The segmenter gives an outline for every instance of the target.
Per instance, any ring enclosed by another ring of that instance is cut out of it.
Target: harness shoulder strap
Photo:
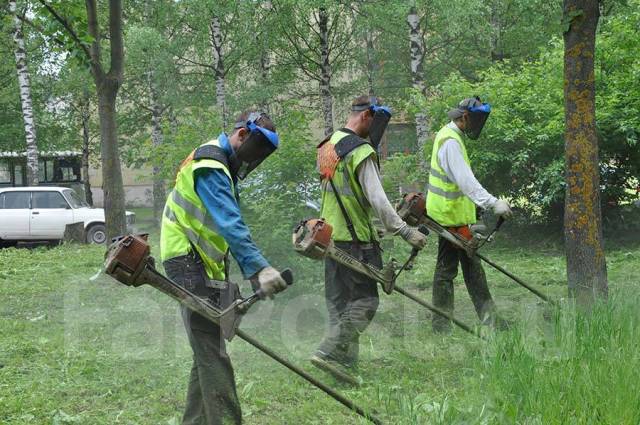
[[[226,153],[222,147],[217,146],[209,144],[205,144],[197,148],[194,153],[193,159],[196,160],[205,159],[209,159],[217,161],[221,163],[226,167],[229,168],[229,159]]]
[[[349,134],[343,138],[335,144],[335,149],[336,153],[340,159],[342,159],[355,149],[360,146],[368,143],[368,141],[354,134]]]

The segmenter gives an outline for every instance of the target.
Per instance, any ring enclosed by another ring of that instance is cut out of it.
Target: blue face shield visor
[[[483,103],[480,105],[468,107],[468,111],[474,113],[482,113],[489,114],[491,111],[491,107],[489,103]]]
[[[279,137],[277,133],[259,125],[256,123],[267,114],[261,113],[252,113],[249,117],[247,122],[240,122],[235,125],[234,129],[245,128],[249,131],[248,137],[236,151],[232,158],[232,171],[239,179],[243,179],[279,147]]]

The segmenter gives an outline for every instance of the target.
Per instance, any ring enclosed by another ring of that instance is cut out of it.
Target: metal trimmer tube
[[[426,308],[439,315],[450,320],[452,322],[465,331],[478,337],[482,339],[487,339],[475,330],[463,322],[457,319],[452,315],[419,298],[407,291],[400,287],[395,286],[395,291],[401,294]]]
[[[521,279],[477,252],[478,249],[485,244],[483,243],[478,246],[471,244],[466,240],[458,235],[453,233],[428,216],[426,208],[426,198],[423,193],[413,192],[403,196],[403,198],[399,204],[397,210],[400,216],[407,224],[415,226],[423,224],[429,229],[433,231],[441,237],[452,243],[459,248],[464,250],[470,257],[477,256],[483,261],[492,267],[505,275],[517,283],[543,300],[557,307],[557,303],[553,301],[541,292],[525,282]],[[504,218],[500,217],[495,228],[486,240],[492,239],[504,222]]]
[[[379,270],[372,266],[359,262],[345,252],[333,246],[327,250],[327,256],[333,259],[343,265],[361,273],[375,280],[385,287],[390,287],[393,291],[397,292],[435,313],[450,320],[455,324],[465,331],[481,338],[483,338],[479,333],[475,332],[472,328],[446,312],[419,298],[395,284],[396,275],[392,275],[390,280],[383,275]]]
[[[338,248],[332,243],[327,248],[326,255],[334,259],[338,262],[353,270],[370,277],[383,285],[385,292],[390,293],[392,289],[395,280],[394,276],[395,264],[394,260],[383,269],[379,269],[373,265],[360,261],[345,251]]]
[[[499,271],[513,280],[528,290],[536,295],[543,300],[555,306],[557,306],[556,302],[545,295],[537,289],[529,285],[523,281],[519,278],[481,254],[477,253],[475,254],[483,261],[495,269]]]

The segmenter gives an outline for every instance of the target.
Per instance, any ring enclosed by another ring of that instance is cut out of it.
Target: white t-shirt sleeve
[[[367,200],[372,207],[377,217],[381,220],[387,232],[395,234],[407,225],[398,215],[388,199],[382,185],[378,168],[373,159],[369,157],[360,164],[357,169],[358,179]]]
[[[482,208],[487,209],[493,206],[498,199],[489,193],[477,180],[468,164],[466,163],[459,143],[454,139],[447,139],[438,152],[438,163],[445,172],[448,178],[458,186],[463,193],[471,199],[474,203]]]

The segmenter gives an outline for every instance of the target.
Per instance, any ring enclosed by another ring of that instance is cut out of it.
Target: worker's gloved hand
[[[499,216],[507,218],[511,216],[512,212],[508,202],[502,199],[499,199],[493,206],[493,212],[498,216]]]
[[[278,270],[270,266],[267,266],[261,270],[257,275],[257,279],[259,284],[259,292],[261,299],[265,299],[266,297],[273,298],[273,294],[277,293],[287,288],[287,285],[285,281]]]
[[[474,224],[470,226],[470,230],[473,237],[478,239],[482,239],[486,238],[487,230],[487,229],[486,225],[482,224]]]
[[[413,247],[420,250],[426,245],[427,240],[427,236],[418,230],[417,228],[406,225],[399,230],[398,234],[407,242]]]

